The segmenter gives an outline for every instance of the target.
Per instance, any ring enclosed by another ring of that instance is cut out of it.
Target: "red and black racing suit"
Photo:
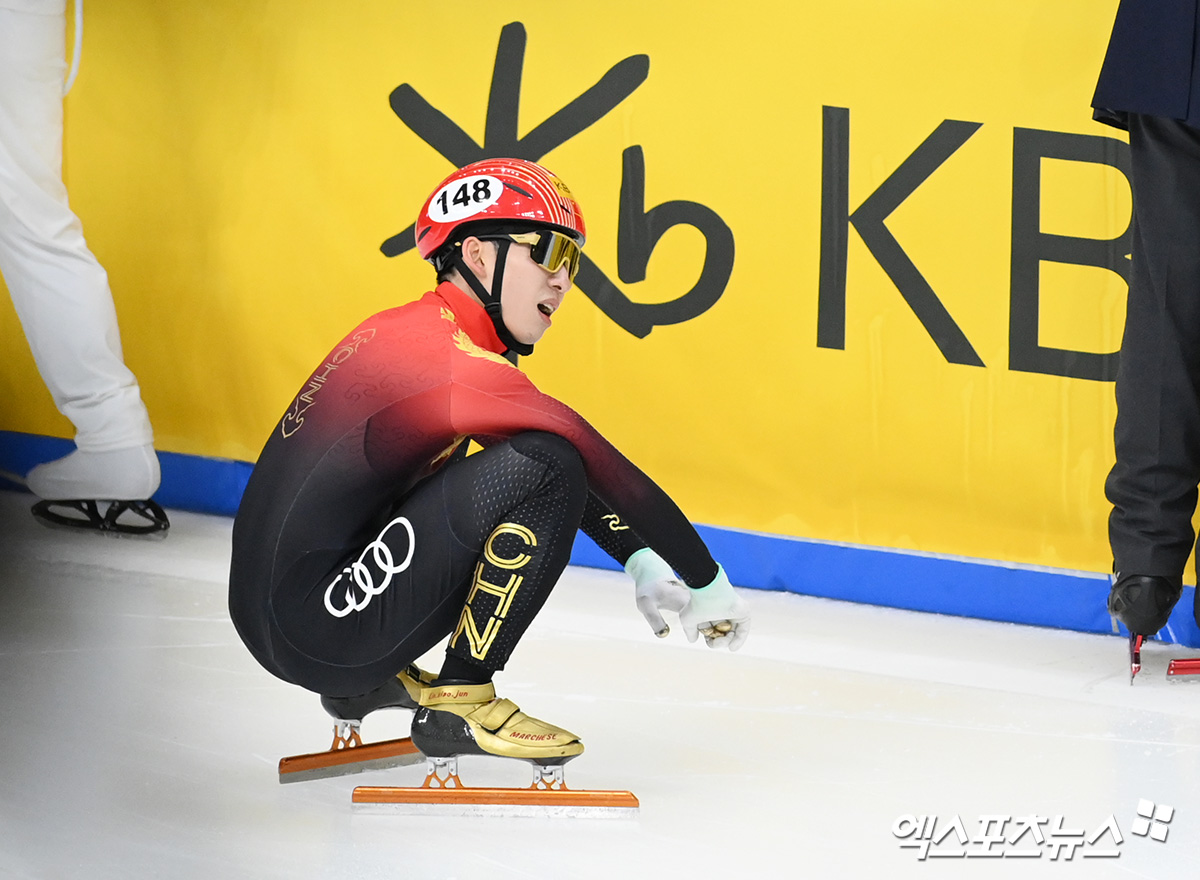
[[[452,633],[448,654],[499,670],[567,564],[576,528],[582,528],[621,564],[639,547],[652,546],[692,588],[715,579],[718,568],[695,530],[671,499],[573,410],[541,392],[501,354],[505,350],[482,306],[448,282],[418,301],[376,314],[351,331],[312,374],[271,434],[252,473],[234,524],[229,603],[232,621],[262,666],[283,679],[326,695],[357,695],[377,686]],[[486,448],[470,457],[461,454],[469,437]]]

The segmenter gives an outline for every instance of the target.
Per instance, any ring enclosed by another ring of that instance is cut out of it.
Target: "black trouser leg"
[[[1132,115],[1129,120],[1134,208],[1132,273],[1116,391],[1118,411],[1114,433],[1116,461],[1106,483],[1106,493],[1113,506],[1108,527],[1116,570],[1126,574],[1181,576],[1195,540],[1190,520],[1195,510],[1200,472],[1200,132],[1182,123],[1161,118]]]
[[[587,484],[579,454],[562,437],[532,432],[512,439],[511,448],[524,460],[518,465],[525,475],[516,482],[530,487],[520,502],[508,508],[502,518],[487,534],[472,573],[466,600],[448,646],[443,678],[464,678],[477,681],[489,680],[492,672],[502,669],[517,643],[544,604],[569,559],[574,538],[587,498]],[[489,492],[493,483],[503,483],[513,479],[506,471],[483,480],[476,491]]]

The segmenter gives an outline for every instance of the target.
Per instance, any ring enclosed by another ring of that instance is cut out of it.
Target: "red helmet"
[[[470,224],[554,229],[569,235],[582,248],[586,237],[586,229],[579,205],[568,188],[557,176],[536,163],[516,158],[494,158],[473,163],[460,168],[444,180],[427,199],[419,214],[415,228],[416,247],[422,259],[431,260],[450,243],[455,230]]]

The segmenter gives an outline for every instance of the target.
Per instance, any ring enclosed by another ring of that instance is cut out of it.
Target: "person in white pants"
[[[160,470],[150,422],[135,376],[124,364],[116,314],[107,274],[86,245],[80,221],[70,208],[62,175],[63,89],[65,70],[66,0],[0,0],[0,269],[42,377],[59,411],[74,424],[76,450],[63,458],[34,467],[25,478],[31,491],[43,499],[147,500],[160,486]]]

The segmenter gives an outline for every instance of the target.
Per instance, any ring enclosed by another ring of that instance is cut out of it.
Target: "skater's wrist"
[[[631,555],[626,564],[626,571],[633,578],[635,585],[635,603],[657,637],[664,638],[671,630],[662,616],[663,610],[679,613],[689,602],[689,590],[677,577],[669,564],[650,548],[643,548]]]
[[[701,587],[695,588],[690,588],[689,593],[691,598],[690,607],[694,611],[702,614],[709,610],[718,612],[739,601],[723,567],[718,563],[717,574],[711,582]]]
[[[639,585],[665,579],[674,579],[676,575],[668,563],[651,548],[645,547],[634,552],[627,560],[624,566],[626,572]]]

